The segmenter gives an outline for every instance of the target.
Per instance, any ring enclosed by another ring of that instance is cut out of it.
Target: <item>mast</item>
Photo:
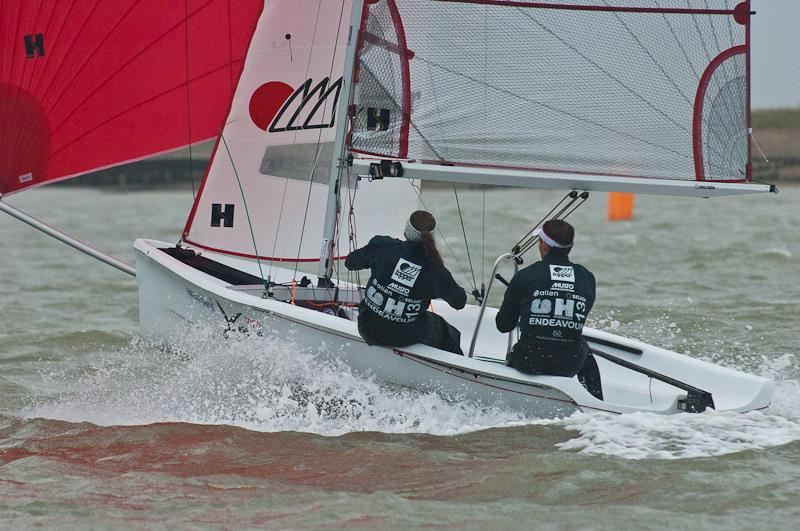
[[[319,282],[322,286],[329,284],[332,275],[334,251],[336,244],[336,228],[339,209],[341,174],[348,164],[345,153],[346,143],[346,137],[348,130],[350,105],[353,94],[355,64],[359,30],[363,14],[364,0],[353,0],[350,21],[342,83],[342,91],[335,114],[338,119],[336,125],[333,153],[328,189],[328,194],[322,240],[319,273]]]

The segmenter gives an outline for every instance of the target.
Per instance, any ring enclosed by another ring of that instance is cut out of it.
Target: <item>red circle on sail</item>
[[[286,83],[273,81],[263,85],[254,91],[251,97],[249,107],[249,113],[254,124],[265,132],[281,107],[287,99],[295,90]]]

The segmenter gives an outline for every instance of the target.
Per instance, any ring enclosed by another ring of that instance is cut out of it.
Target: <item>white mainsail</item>
[[[194,246],[239,256],[289,262],[311,262],[319,260],[332,156],[337,103],[342,95],[342,80],[350,17],[350,2],[322,0],[267,1],[253,38],[228,119],[218,143],[207,175],[188,220],[183,239]],[[401,234],[405,219],[418,202],[415,190],[405,181],[356,182],[354,175],[350,180],[342,176],[343,213],[339,222],[348,221],[347,211],[353,206],[359,241],[363,244],[374,234]],[[351,245],[348,230],[339,230],[339,256],[346,255]]]
[[[525,185],[524,180],[535,181],[544,172],[575,175],[565,188],[581,187],[580,176],[597,176],[623,190],[625,178],[720,183],[746,183],[750,182],[749,121],[749,2],[718,0],[694,3],[675,0],[646,0],[611,2],[596,0],[566,0],[559,2],[488,0],[384,0],[368,3],[359,67],[362,100],[352,144],[355,153],[424,163],[528,171],[499,184]]]

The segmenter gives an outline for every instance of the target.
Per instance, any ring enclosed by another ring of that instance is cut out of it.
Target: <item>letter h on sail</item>
[[[231,204],[225,204],[223,209],[221,203],[212,203],[211,224],[212,227],[220,227],[222,223],[226,227],[234,227],[234,213],[235,205]]]
[[[26,35],[23,37],[27,58],[33,58],[37,56],[44,57],[44,37],[42,33],[38,33],[33,35]]]

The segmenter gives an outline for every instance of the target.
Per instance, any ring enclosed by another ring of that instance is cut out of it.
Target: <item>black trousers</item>
[[[415,322],[407,324],[395,323],[381,318],[366,308],[359,308],[358,327],[359,333],[368,345],[374,345],[396,347],[404,347],[419,343],[425,344],[439,349],[463,355],[460,345],[460,332],[440,316],[428,311],[421,315]]]
[[[521,339],[512,349],[507,358],[508,365],[528,374],[572,377],[577,375],[579,380],[593,396],[602,401],[603,397],[599,370],[596,360],[591,354],[587,342],[582,339],[576,343],[563,345],[558,344],[550,345],[537,341],[528,341]]]

